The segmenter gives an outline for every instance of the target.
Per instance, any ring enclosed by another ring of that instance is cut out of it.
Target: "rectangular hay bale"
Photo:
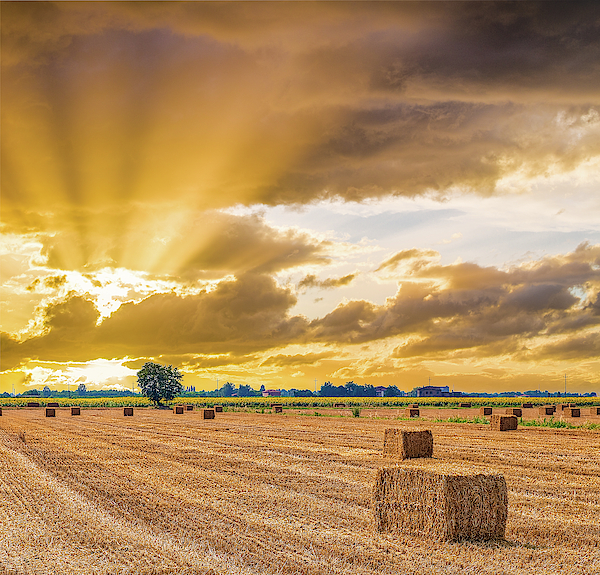
[[[80,415],[80,407],[71,407],[70,411],[72,416],[76,416]]]
[[[40,406],[39,402],[28,402],[27,404],[27,408],[28,407],[34,408],[33,407],[39,408]]]
[[[347,406],[343,403],[335,403],[334,406],[334,408],[344,408]]]
[[[423,457],[430,458],[433,454],[433,436],[431,430],[405,430],[394,428],[385,429],[384,437],[383,456],[402,459],[419,458]]]
[[[490,425],[491,429],[497,431],[505,431],[516,430],[518,426],[518,420],[516,416],[512,415],[504,415],[494,414],[491,418]]]
[[[203,412],[203,419],[214,419],[215,417],[215,410],[213,409],[204,409]]]
[[[414,403],[407,405],[407,409],[408,408],[418,409],[419,408],[419,404],[417,403]]]
[[[45,413],[47,418],[48,417],[55,417],[55,409],[53,408],[46,408]]]
[[[408,408],[406,409],[405,410],[405,414],[406,416],[411,418],[414,417],[419,417],[420,415],[420,409]]]
[[[184,407],[182,406],[175,406],[174,409],[174,413],[177,414],[183,414],[184,412]]]
[[[194,409],[194,405],[190,404],[186,405],[186,410],[189,411],[193,411]]]
[[[125,407],[124,410],[124,416],[133,416],[133,408],[131,407]]]
[[[539,408],[539,415],[546,416],[551,416],[554,414],[555,410],[554,406],[543,406]]]
[[[462,402],[464,403],[460,403],[459,406],[461,408],[471,408],[472,406],[472,404],[468,402]]]
[[[2,416],[2,409],[0,406],[0,416]]]
[[[47,407],[56,408],[60,407],[59,406],[59,403],[55,402],[49,402],[48,404],[47,402]]]
[[[533,408],[533,404],[531,403],[523,403],[522,406],[523,409],[529,409]]]
[[[512,407],[514,408],[506,408],[505,413],[508,415],[513,415],[517,417],[522,417],[522,409],[520,408],[516,408]]]
[[[396,532],[448,541],[501,539],[505,536],[508,502],[506,481],[502,475],[481,474],[470,471],[455,472],[450,469],[415,469],[400,467],[389,467],[378,470],[374,493],[374,511],[377,530],[381,532]]]
[[[282,413],[283,411],[283,406],[281,405],[277,405],[273,407],[275,413]]]
[[[215,412],[218,413],[222,413],[223,411],[223,406],[221,405],[215,405],[214,408]]]
[[[600,415],[600,407],[592,407],[590,410],[590,415]]]
[[[492,415],[492,407],[480,407],[479,413],[483,416],[488,416]]]
[[[570,407],[565,409],[563,413],[565,417],[581,417],[580,408]]]

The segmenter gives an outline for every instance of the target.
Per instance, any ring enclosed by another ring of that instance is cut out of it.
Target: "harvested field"
[[[136,409],[135,417],[123,417],[122,410],[83,410],[79,418],[59,411],[56,418],[45,419],[44,410],[5,409],[0,425],[0,573],[33,574],[243,574],[365,575],[386,574],[546,574],[591,575],[600,563],[600,431],[522,428],[508,434],[492,431],[489,426],[427,422],[435,438],[435,458],[472,466],[486,474],[502,474],[507,482],[509,507],[505,543],[440,542],[424,537],[376,532],[372,496],[379,467],[383,467],[382,440],[390,421],[365,418],[336,418],[224,412],[216,420],[204,420],[202,409],[176,419],[169,410]],[[398,465],[417,469],[424,460],[406,460]],[[417,430],[423,423],[407,420],[401,426]]]

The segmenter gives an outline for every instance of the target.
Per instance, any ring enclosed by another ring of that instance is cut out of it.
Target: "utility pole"
[[[314,379],[315,385],[315,395],[317,392],[317,380],[316,378]]]
[[[565,392],[565,398],[567,394],[567,375],[565,372],[564,377],[565,389],[564,394]]]

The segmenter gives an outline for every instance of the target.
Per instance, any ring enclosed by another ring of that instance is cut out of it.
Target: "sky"
[[[184,374],[184,385],[209,390],[228,382],[256,387],[314,389],[325,382],[394,385],[405,391],[429,382],[462,391],[561,390],[580,392],[600,391],[600,7],[594,2],[397,2],[131,2],[2,2],[1,203],[1,393],[45,386],[58,390],[84,382],[88,389],[134,388],[136,371],[148,360],[177,366]]]

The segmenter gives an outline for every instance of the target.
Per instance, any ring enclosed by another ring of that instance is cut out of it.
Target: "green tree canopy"
[[[170,365],[166,366],[157,363],[147,362],[137,374],[138,382],[143,394],[156,404],[160,404],[162,400],[170,401],[182,392],[183,388],[182,383],[183,375],[177,368]]]

